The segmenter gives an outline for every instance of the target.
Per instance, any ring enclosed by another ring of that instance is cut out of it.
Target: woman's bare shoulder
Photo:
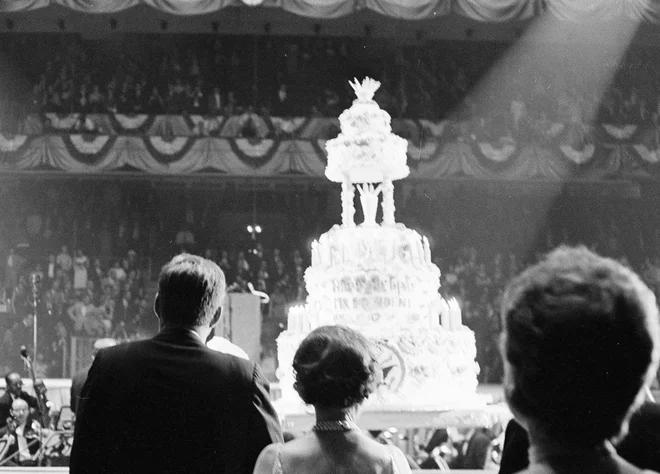
[[[256,462],[253,474],[271,474],[273,471],[273,467],[278,456],[278,452],[281,448],[282,445],[278,443],[274,443],[265,447],[260,454]]]
[[[309,435],[305,435],[293,439],[282,445],[282,453],[288,457],[306,456],[318,449],[319,444],[315,437]]]
[[[407,459],[405,455],[402,450],[397,447],[393,445],[387,445],[387,448],[391,454],[392,460],[396,467],[395,470],[399,474],[407,474],[411,473],[411,469]]]

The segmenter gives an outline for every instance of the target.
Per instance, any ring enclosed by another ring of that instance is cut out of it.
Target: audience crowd
[[[38,335],[38,349],[35,372],[39,377],[63,377],[70,348],[69,336],[98,338],[107,337],[124,340],[140,337],[143,333],[143,320],[150,314],[153,302],[146,297],[143,269],[135,251],[130,250],[123,259],[103,264],[98,257],[88,257],[80,248],[72,255],[64,244],[58,254],[50,254],[47,259],[25,258],[12,249],[7,258],[4,276],[5,313],[2,323],[2,347],[0,355],[5,370],[20,370],[20,346],[33,347],[34,314],[37,313]]]
[[[74,34],[36,36],[11,34],[1,38],[0,52],[13,67],[3,69],[0,96],[5,104],[0,128],[16,132],[20,119],[30,112],[190,114],[229,115],[250,111],[277,116],[337,116],[355,97],[346,79],[370,75],[383,83],[375,98],[394,117],[469,120],[483,133],[547,135],[555,122],[583,125],[596,121],[608,123],[658,123],[660,108],[660,62],[655,48],[639,47],[627,53],[613,68],[614,78],[602,97],[579,68],[557,67],[554,61],[519,60],[524,66],[504,86],[485,92],[473,89],[506,54],[512,44],[474,41],[427,41],[414,46],[367,38],[287,37],[177,36],[124,35],[115,39],[89,40]],[[26,50],[38,53],[23,55]]]

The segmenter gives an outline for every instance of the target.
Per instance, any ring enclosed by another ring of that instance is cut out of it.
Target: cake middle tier
[[[440,271],[431,261],[428,242],[413,230],[399,224],[393,226],[365,226],[351,227],[335,226],[321,237],[312,249],[312,265],[305,271],[305,279],[308,292],[307,304],[315,326],[327,324],[342,324],[358,329],[375,325],[392,328],[393,327],[438,326],[440,298],[438,294]]]

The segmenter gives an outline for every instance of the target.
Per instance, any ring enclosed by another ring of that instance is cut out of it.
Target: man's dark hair
[[[222,305],[225,294],[226,286],[224,274],[217,264],[211,261],[198,256],[184,253],[176,256],[162,268],[159,279],[158,302],[158,312],[163,322],[183,326],[202,326],[209,325]]]
[[[380,378],[373,345],[365,336],[347,327],[339,326],[322,326],[311,332],[302,342],[295,354],[293,364],[296,379],[295,388],[305,403],[324,407],[347,408],[362,402],[374,391]]]
[[[566,443],[589,445],[619,436],[623,424],[640,398],[640,392],[657,367],[660,332],[654,295],[635,273],[613,260],[601,257],[584,248],[560,247],[551,253],[540,263],[526,270],[509,284],[503,297],[501,313],[503,320],[502,356],[508,362],[506,394],[512,409],[527,419],[546,435]]]

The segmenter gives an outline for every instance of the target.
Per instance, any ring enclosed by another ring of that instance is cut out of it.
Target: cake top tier
[[[357,97],[357,99],[353,102],[372,102],[374,94],[380,86],[380,82],[377,81],[368,77],[366,77],[361,84],[355,77],[352,83],[350,80],[349,83],[353,89]]]
[[[326,175],[330,180],[338,182],[364,183],[400,179],[409,174],[406,155],[407,141],[391,132],[391,117],[387,112],[381,109],[373,99],[375,93],[380,86],[379,82],[366,77],[361,83],[356,79],[349,83],[357,96],[351,107],[345,110],[339,117],[341,132],[338,137],[327,142],[328,160]]]

